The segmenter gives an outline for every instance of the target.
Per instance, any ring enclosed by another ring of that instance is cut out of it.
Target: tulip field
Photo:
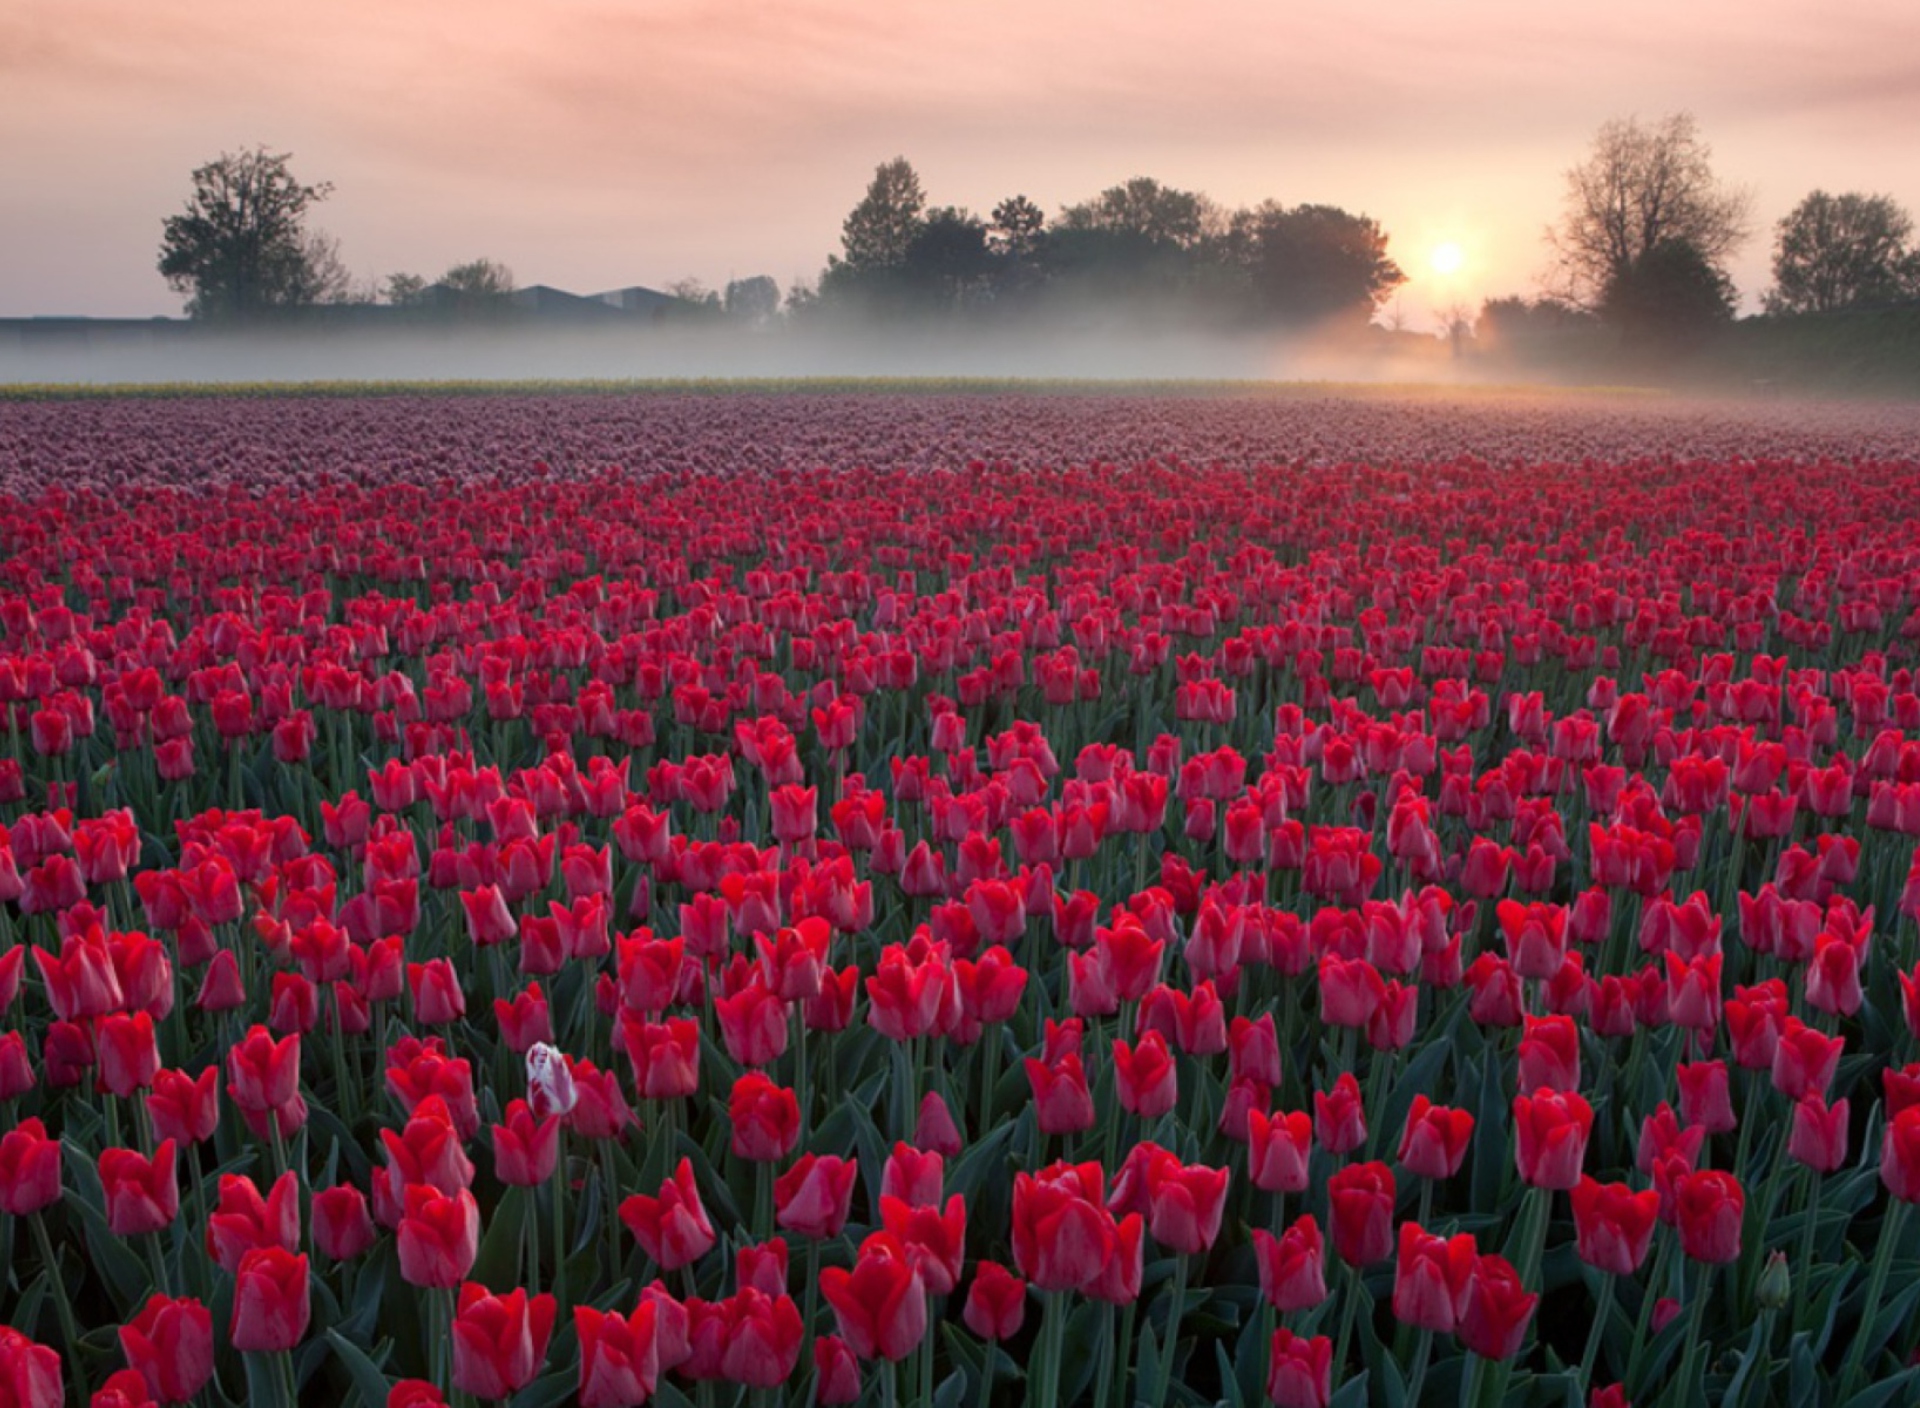
[[[0,1408],[284,1405],[1042,1405],[1891,1408],[1920,1401],[1920,411],[1639,399],[871,387],[856,391],[121,396],[0,400]]]

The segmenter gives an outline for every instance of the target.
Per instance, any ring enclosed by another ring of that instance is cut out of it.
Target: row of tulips
[[[0,1253],[7,1253],[0,1375],[16,1401],[684,1402],[786,1395],[822,1402],[1561,1402],[1898,1403],[1912,1394],[1920,1121],[1920,868],[1920,700],[1909,667],[1917,594],[1904,460],[1593,464],[1519,472],[1461,459],[1392,468],[1096,466],[1045,476],[985,464],[915,477],[853,469],[631,480],[534,466],[446,481],[424,462],[362,479],[216,467],[202,492],[15,453],[0,597],[0,1013]],[[421,412],[423,444],[471,445],[461,402]],[[205,408],[161,401],[143,411],[161,437]]]

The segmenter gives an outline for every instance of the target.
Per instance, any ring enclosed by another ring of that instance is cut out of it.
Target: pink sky
[[[225,150],[258,144],[293,153],[297,175],[336,187],[313,222],[338,238],[350,269],[368,279],[486,256],[508,263],[520,281],[580,290],[772,274],[782,285],[817,274],[876,164],[898,153],[914,161],[931,201],[986,211],[1003,196],[1024,192],[1049,211],[1140,173],[1232,205],[1272,198],[1338,204],[1381,220],[1411,281],[1401,297],[1408,321],[1423,325],[1438,305],[1535,288],[1566,170],[1608,117],[1694,111],[1723,177],[1753,189],[1756,233],[1732,268],[1748,305],[1767,283],[1772,224],[1812,188],[1885,192],[1920,214],[1920,7],[1907,0],[1860,0],[1828,9],[1777,0],[1617,0],[1603,9],[1493,0],[1382,0],[1364,9],[1295,0],[1192,0],[1180,8],[1128,0],[974,0],[630,2],[599,0],[334,1],[322,7],[281,0],[11,0],[0,12],[1,314],[174,314],[181,305],[154,270],[161,220],[182,205],[191,168]],[[1432,273],[1429,252],[1443,240],[1461,245],[1466,264],[1450,281]]]

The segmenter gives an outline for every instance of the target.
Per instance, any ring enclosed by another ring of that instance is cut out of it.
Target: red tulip
[[[1018,1335],[1024,1318],[1026,1283],[997,1262],[983,1261],[978,1263],[963,1311],[963,1320],[971,1331],[983,1339],[1008,1340]]]
[[[802,1154],[795,1164],[775,1180],[776,1224],[783,1229],[819,1239],[838,1236],[849,1216],[852,1192],[859,1171],[856,1163],[831,1155],[821,1156]]]
[[[642,1099],[673,1099],[694,1095],[699,1089],[699,1024],[691,1018],[672,1018],[660,1023],[649,1022],[622,1011],[620,1023],[621,1040],[634,1069],[637,1091]],[[730,1037],[729,1051],[735,1050]]]
[[[366,1251],[375,1239],[376,1233],[365,1195],[359,1188],[350,1184],[342,1184],[314,1192],[311,1204],[311,1235],[314,1247],[324,1256],[335,1261],[351,1260]]]
[[[833,1266],[821,1271],[820,1290],[833,1309],[841,1335],[859,1358],[903,1359],[918,1346],[927,1329],[927,1294],[917,1263],[900,1239],[887,1232],[875,1232],[862,1243],[852,1271]]]
[[[1723,1061],[1700,1061],[1678,1064],[1676,1074],[1680,1087],[1682,1115],[1687,1125],[1702,1129],[1709,1135],[1730,1132],[1739,1126],[1732,1107],[1729,1073]]]
[[[1890,1118],[1885,1128],[1880,1166],[1880,1177],[1892,1196],[1904,1202],[1920,1202],[1920,1106],[1907,1106]]]
[[[118,1330],[119,1343],[130,1367],[140,1372],[152,1396],[163,1403],[174,1404],[194,1400],[213,1374],[214,1354],[211,1312],[196,1299],[152,1295],[135,1318]]]
[[[1403,1324],[1440,1333],[1451,1333],[1465,1309],[1466,1296],[1478,1255],[1474,1237],[1464,1233],[1448,1238],[1430,1234],[1413,1221],[1400,1224],[1392,1307],[1395,1318]]]
[[[1219,1234],[1230,1170],[1199,1165],[1184,1165],[1172,1157],[1148,1164],[1149,1229],[1157,1242],[1179,1253],[1196,1254],[1210,1247]]]
[[[1570,1192],[1580,1258],[1596,1268],[1614,1275],[1634,1275],[1646,1257],[1660,1206],[1659,1194],[1653,1190],[1634,1191],[1624,1183],[1604,1184],[1584,1175]]]
[[[10,1326],[0,1325],[0,1401],[14,1408],[63,1408],[65,1401],[61,1358],[55,1350],[37,1343]]]
[[[880,1190],[881,1196],[895,1198],[911,1206],[938,1207],[943,1195],[945,1160],[941,1154],[923,1151],[897,1141],[883,1166]]]
[[[1844,1037],[1830,1037],[1788,1015],[1776,1047],[1771,1069],[1772,1085],[1791,1100],[1799,1101],[1812,1093],[1825,1097],[1845,1046]]]
[[[105,1384],[93,1393],[88,1408],[154,1408],[154,1400],[142,1375],[134,1369],[124,1369],[111,1374]]]
[[[227,1051],[227,1090],[236,1105],[244,1111],[263,1113],[284,1108],[297,1096],[300,1065],[300,1036],[292,1033],[276,1041],[264,1026],[254,1026],[239,1043]]]
[[[241,1258],[236,1274],[229,1340],[235,1350],[243,1352],[278,1352],[294,1348],[305,1336],[310,1317],[309,1268],[305,1254],[295,1255],[278,1246],[250,1250]]]
[[[1418,1177],[1438,1179],[1453,1178],[1463,1162],[1474,1128],[1474,1116],[1464,1110],[1433,1105],[1424,1094],[1416,1094],[1412,1100],[1397,1156],[1404,1170]]]
[[[386,1401],[386,1408],[446,1408],[446,1401],[439,1388],[431,1382],[417,1379],[408,1379],[397,1382],[389,1391]]]
[[[628,1316],[577,1305],[572,1312],[580,1346],[579,1397],[581,1408],[639,1408],[655,1391],[660,1370],[656,1303],[644,1298]]]
[[[144,1100],[157,1137],[172,1139],[184,1147],[210,1139],[218,1123],[219,1107],[217,1083],[219,1071],[217,1066],[207,1066],[196,1079],[180,1070],[158,1070]]]
[[[1795,1104],[1787,1147],[1788,1156],[1821,1173],[1834,1172],[1844,1163],[1848,1151],[1849,1101],[1841,1098],[1830,1106],[1819,1095],[1809,1095]]]
[[[1053,1135],[1074,1133],[1092,1128],[1097,1117],[1079,1054],[1069,1051],[1053,1064],[1029,1056],[1024,1063],[1032,1091],[1037,1122],[1042,1134]]]
[[[544,1361],[557,1307],[552,1295],[542,1294],[530,1298],[522,1287],[498,1296],[479,1284],[467,1281],[460,1286],[452,1329],[452,1369],[454,1389],[485,1399],[505,1399],[532,1381]]]
[[[170,1225],[178,1212],[179,1197],[175,1169],[176,1145],[169,1139],[161,1143],[151,1161],[134,1149],[110,1148],[103,1150],[98,1159],[98,1172],[104,1190],[109,1228],[115,1235],[126,1236],[158,1231]]]
[[[1688,1257],[1711,1264],[1735,1261],[1739,1258],[1745,1192],[1733,1175],[1715,1170],[1702,1170],[1683,1174],[1675,1181],[1676,1215],[1682,1249]]]
[[[720,1377],[756,1389],[773,1389],[788,1381],[797,1363],[804,1335],[799,1308],[788,1294],[770,1296],[749,1285],[724,1302],[725,1320],[724,1343],[719,1366]]]
[[[1358,1082],[1350,1072],[1342,1072],[1331,1091],[1314,1091],[1314,1129],[1317,1140],[1330,1154],[1343,1155],[1363,1146],[1367,1137],[1364,1104]]]
[[[945,1157],[956,1157],[964,1147],[959,1131],[945,1102],[937,1091],[929,1090],[923,1098],[917,1114],[913,1143],[919,1149],[936,1152]]]
[[[730,1097],[729,1110],[732,1127],[731,1147],[736,1156],[750,1161],[777,1162],[790,1154],[799,1137],[799,1109],[794,1091],[777,1085],[759,1071],[749,1071],[735,1080]]]
[[[1331,1396],[1333,1341],[1329,1336],[1300,1336],[1282,1326],[1275,1331],[1271,1342],[1267,1386],[1268,1397],[1279,1408],[1328,1408]]]
[[[1249,1179],[1255,1186],[1267,1191],[1283,1193],[1304,1191],[1308,1185],[1309,1160],[1314,1124],[1304,1111],[1265,1113],[1255,1110],[1247,1115]]]
[[[1252,1236],[1262,1294],[1279,1311],[1311,1309],[1326,1300],[1325,1245],[1318,1223],[1311,1214],[1303,1214],[1278,1238],[1257,1227]]]
[[[409,963],[406,968],[406,978],[415,1021],[426,1026],[446,1025],[460,1019],[466,1012],[465,997],[458,974],[451,961],[443,956],[424,963]]]
[[[1058,1162],[1035,1175],[1021,1172],[1014,1177],[1012,1240],[1015,1264],[1037,1289],[1051,1291],[1080,1289],[1099,1275],[1118,1249],[1118,1231],[1113,1214],[1104,1205],[1104,1175],[1099,1165]]]
[[[427,1185],[447,1195],[471,1186],[474,1169],[463,1148],[446,1101],[440,1095],[430,1095],[417,1104],[402,1131],[381,1130],[381,1141],[388,1162],[376,1177],[386,1185],[383,1191],[394,1207],[404,1202],[405,1190],[412,1185]]]
[[[218,1205],[208,1216],[207,1246],[216,1264],[229,1273],[235,1272],[244,1254],[257,1248],[278,1247],[290,1253],[298,1250],[300,1239],[299,1187],[296,1175],[290,1170],[275,1181],[269,1196],[263,1199],[252,1180],[240,1174],[220,1176]]]
[[[690,1159],[683,1157],[670,1178],[661,1184],[658,1195],[632,1194],[620,1204],[619,1215],[651,1258],[669,1272],[697,1260],[713,1247],[718,1237],[702,1206]]]
[[[60,1141],[48,1137],[43,1123],[36,1117],[28,1117],[0,1138],[0,1212],[22,1217],[36,1213],[60,1200],[62,1194]]]
[[[1523,1017],[1524,1031],[1518,1050],[1518,1091],[1523,1094],[1532,1094],[1541,1089],[1575,1090],[1579,1083],[1579,1033],[1571,1017],[1563,1016],[1534,1017],[1527,1015]]]
[[[785,1051],[788,1037],[788,1004],[764,986],[756,969],[754,976],[735,994],[716,998],[713,1004],[728,1054],[736,1064],[751,1066],[765,1066],[777,1060]]]
[[[1516,1095],[1513,1104],[1516,1164],[1523,1180],[1533,1187],[1568,1190],[1578,1183],[1593,1119],[1590,1104],[1576,1092],[1542,1090],[1530,1095]]]
[[[861,1381],[859,1361],[845,1341],[837,1336],[819,1336],[814,1340],[815,1402],[824,1405],[839,1405],[857,1403],[861,1393]]]
[[[1508,1359],[1518,1352],[1540,1297],[1524,1289],[1514,1268],[1504,1258],[1491,1254],[1478,1257],[1457,1329],[1458,1337],[1470,1351],[1490,1360]]]
[[[471,1192],[465,1190],[449,1195],[421,1184],[405,1189],[405,1211],[398,1227],[397,1243],[402,1278],[410,1284],[428,1288],[450,1289],[459,1285],[471,1269],[477,1254],[479,1229],[478,1206]]]
[[[1172,1110],[1177,1100],[1177,1079],[1176,1068],[1164,1036],[1149,1030],[1131,1048],[1122,1038],[1112,1040],[1117,1093],[1122,1107],[1130,1113],[1147,1120],[1156,1119]]]
[[[1393,1253],[1392,1215],[1395,1201],[1395,1179],[1385,1163],[1373,1162],[1346,1166],[1334,1173],[1328,1180],[1330,1214],[1335,1252],[1350,1265],[1359,1266],[1377,1262]]]

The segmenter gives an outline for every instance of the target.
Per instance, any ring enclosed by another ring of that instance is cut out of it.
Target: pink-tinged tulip
[[[48,1137],[41,1119],[30,1117],[0,1138],[0,1213],[23,1217],[36,1213],[60,1200],[62,1194],[60,1141]]]
[[[1534,1017],[1524,1016],[1524,1032],[1518,1048],[1518,1091],[1529,1095],[1541,1089],[1574,1090],[1579,1086],[1579,1033],[1572,1018],[1564,1016]]]
[[[1542,1090],[1532,1095],[1517,1095],[1513,1103],[1516,1165],[1523,1180],[1533,1187],[1570,1191],[1579,1181],[1593,1118],[1589,1103],[1577,1093]]]
[[[24,1034],[17,1030],[0,1033],[0,1102],[11,1101],[31,1091],[37,1083],[38,1078],[29,1055]]]
[[[1053,1064],[1031,1057],[1025,1059],[1025,1068],[1032,1090],[1036,1117],[1041,1133],[1049,1135],[1069,1134],[1092,1128],[1097,1117],[1080,1058],[1077,1053],[1069,1052]]]
[[[1440,1333],[1451,1333],[1465,1311],[1466,1297],[1478,1256],[1474,1237],[1464,1233],[1448,1238],[1430,1234],[1411,1220],[1399,1225],[1395,1280],[1392,1295],[1392,1314],[1400,1323]]]
[[[750,1286],[771,1297],[787,1294],[789,1277],[789,1255],[785,1239],[775,1237],[763,1243],[739,1245],[735,1250],[736,1285],[742,1288]]]
[[[1478,1257],[1457,1329],[1458,1337],[1468,1349],[1486,1359],[1499,1360],[1510,1358],[1518,1352],[1540,1298],[1524,1289],[1516,1271],[1504,1258],[1491,1254]]]
[[[561,1121],[559,1115],[549,1115],[544,1119],[535,1119],[527,1102],[515,1099],[507,1106],[505,1123],[492,1125],[495,1175],[506,1185],[534,1188],[545,1183],[557,1168],[560,1147]]]
[[[1230,1170],[1202,1165],[1184,1165],[1171,1158],[1148,1164],[1149,1229],[1156,1242],[1177,1252],[1192,1255],[1209,1249],[1219,1234]]]
[[[921,1101],[916,1121],[913,1143],[919,1149],[938,1153],[946,1158],[956,1157],[964,1147],[959,1130],[944,1100],[937,1091],[928,1091]]]
[[[130,1366],[141,1373],[153,1398],[170,1405],[195,1399],[213,1373],[212,1313],[198,1300],[154,1294],[136,1317],[118,1330],[121,1348]]]
[[[1795,1017],[1787,1016],[1776,1047],[1771,1072],[1773,1086],[1791,1100],[1798,1101],[1813,1093],[1825,1098],[1845,1046],[1844,1038],[1837,1036],[1829,1038],[1817,1029],[1803,1024]]]
[[[749,1071],[736,1079],[730,1095],[729,1112],[732,1128],[731,1147],[736,1156],[753,1162],[779,1162],[790,1154],[799,1137],[799,1110],[795,1093],[790,1089],[778,1086],[761,1072]]]
[[[1252,1232],[1261,1293],[1279,1311],[1305,1310],[1320,1305],[1327,1297],[1325,1274],[1325,1243],[1318,1224],[1311,1214],[1303,1214],[1277,1238],[1259,1228]]]
[[[1304,1191],[1307,1186],[1314,1123],[1304,1111],[1264,1113],[1256,1110],[1247,1115],[1249,1180],[1265,1191],[1284,1193]]]
[[[123,1100],[150,1086],[160,1068],[160,1059],[151,1014],[141,1011],[133,1013],[113,1013],[98,1019],[95,1032],[100,1087]]]
[[[1097,1163],[1074,1165],[1060,1161],[1035,1175],[1023,1172],[1015,1174],[1012,1239],[1015,1264],[1037,1289],[1048,1291],[1080,1289],[1099,1275],[1118,1250],[1118,1231],[1113,1217],[1104,1204],[1104,1174]]]
[[[1660,1207],[1660,1196],[1654,1189],[1635,1191],[1624,1183],[1604,1184],[1584,1175],[1570,1193],[1579,1257],[1597,1269],[1615,1275],[1633,1275],[1647,1255]]]
[[[540,985],[534,982],[525,990],[515,994],[511,1001],[500,997],[494,1000],[495,1019],[502,1043],[515,1054],[524,1055],[537,1043],[552,1043],[553,1035],[550,1005]]]
[[[1392,1216],[1395,1199],[1395,1181],[1390,1168],[1382,1162],[1372,1162],[1346,1166],[1333,1174],[1328,1181],[1330,1218],[1335,1252],[1351,1266],[1362,1266],[1385,1259],[1393,1250]]]
[[[183,1147],[202,1142],[212,1137],[219,1119],[218,1066],[208,1066],[196,1079],[182,1071],[163,1069],[156,1072],[152,1085],[145,1098],[147,1110],[157,1137],[172,1139]]]
[[[1830,1106],[1820,1096],[1810,1095],[1795,1104],[1787,1148],[1788,1156],[1819,1172],[1828,1173],[1835,1171],[1844,1163],[1848,1151],[1849,1101],[1843,1098]]]
[[[998,1262],[983,1261],[978,1264],[963,1310],[963,1321],[975,1335],[988,1340],[1010,1340],[1018,1334],[1024,1319],[1026,1283]]]
[[[1702,1061],[1678,1064],[1676,1074],[1680,1088],[1682,1117],[1687,1125],[1701,1129],[1710,1135],[1730,1132],[1739,1126],[1732,1107],[1729,1073],[1723,1061]]]
[[[474,946],[483,947],[506,942],[518,933],[517,923],[500,888],[493,885],[484,885],[470,891],[462,890],[459,896],[466,921],[468,936]]]
[[[930,1295],[947,1295],[956,1287],[961,1273],[965,1250],[966,1200],[957,1194],[947,1200],[944,1210],[932,1205],[917,1205],[883,1194],[879,1204],[883,1229],[897,1237],[913,1256]]]
[[[389,1391],[386,1401],[386,1408],[446,1408],[446,1400],[438,1387],[429,1381],[416,1379],[399,1380]]]
[[[850,1211],[852,1192],[859,1173],[857,1164],[833,1155],[819,1156],[807,1152],[775,1180],[776,1225],[785,1230],[821,1239],[837,1236],[844,1227]]]
[[[314,1248],[323,1256],[335,1261],[352,1260],[368,1250],[375,1239],[376,1233],[366,1197],[357,1186],[342,1184],[314,1192],[311,1204],[311,1237]]]
[[[1741,1225],[1744,1208],[1744,1191],[1733,1175],[1714,1169],[1685,1173],[1675,1180],[1676,1216],[1682,1249],[1688,1257],[1711,1264],[1735,1261],[1740,1255]]]
[[[97,928],[87,935],[68,935],[63,939],[59,956],[37,947],[32,952],[43,978],[49,1003],[60,1020],[70,1022],[104,1015],[122,1008],[125,1000],[102,932]]]
[[[942,1199],[945,1161],[942,1155],[917,1149],[902,1142],[896,1142],[882,1170],[881,1196],[895,1198],[912,1206],[938,1207]]]
[[[284,1108],[297,1097],[300,1063],[300,1038],[298,1034],[290,1034],[276,1041],[264,1026],[254,1026],[227,1054],[227,1092],[240,1110],[264,1114]]]
[[[406,1283],[425,1288],[448,1289],[458,1286],[472,1268],[478,1250],[479,1218],[477,1203],[469,1190],[447,1195],[431,1187],[416,1185],[405,1190],[405,1212],[398,1226],[397,1241],[401,1274]]]
[[[530,1297],[522,1287],[499,1296],[471,1281],[460,1286],[452,1329],[452,1369],[454,1389],[482,1399],[505,1399],[532,1381],[544,1361],[556,1311],[555,1299],[547,1293]]]
[[[1496,916],[1505,941],[1508,960],[1521,978],[1543,981],[1553,978],[1559,971],[1567,952],[1567,912],[1564,907],[1538,903],[1524,904],[1511,900],[1501,900],[1496,907]]]
[[[1177,1080],[1176,1067],[1164,1036],[1154,1031],[1147,1031],[1133,1047],[1117,1037],[1112,1043],[1117,1091],[1122,1108],[1143,1119],[1154,1120],[1170,1111],[1177,1101]]]
[[[1282,1071],[1277,1032],[1272,1012],[1267,1012],[1255,1022],[1237,1015],[1229,1024],[1229,1070],[1231,1079],[1251,1078],[1270,1086],[1276,1086],[1281,1082]]]
[[[857,1403],[861,1393],[861,1379],[859,1361],[846,1341],[837,1336],[819,1336],[814,1340],[815,1401],[822,1405],[839,1405]]]
[[[697,1260],[713,1247],[717,1237],[701,1202],[690,1159],[682,1158],[670,1178],[661,1184],[658,1196],[632,1194],[620,1204],[619,1215],[647,1253],[664,1270],[671,1271]]]
[[[635,1119],[615,1072],[599,1070],[588,1060],[569,1061],[568,1066],[572,1078],[575,1104],[565,1118],[567,1127],[583,1137],[594,1139],[618,1139]],[[529,1085],[530,1104],[536,1113],[541,1113],[540,1105],[531,1101],[534,1087]]]
[[[120,1237],[158,1231],[170,1225],[178,1212],[178,1188],[175,1171],[176,1146],[169,1140],[162,1142],[151,1161],[134,1149],[110,1148],[103,1150],[98,1159],[98,1173],[104,1189],[109,1230]]]
[[[1398,1159],[1403,1169],[1414,1176],[1436,1180],[1453,1177],[1459,1170],[1470,1142],[1474,1124],[1474,1117],[1465,1110],[1433,1105],[1425,1095],[1416,1094],[1413,1099],[1398,1151]]]
[[[620,1015],[620,1038],[634,1070],[636,1090],[642,1099],[657,1100],[682,1098],[695,1094],[699,1086],[699,1025],[692,1018],[672,1018],[660,1023],[650,1022],[623,1011]]]
[[[661,1371],[656,1303],[643,1298],[629,1316],[578,1305],[573,1311],[576,1333],[580,1346],[579,1397],[581,1408],[639,1408],[655,1391]]]
[[[142,1374],[132,1369],[124,1369],[113,1373],[102,1387],[94,1392],[90,1400],[89,1408],[157,1408]]]
[[[1890,1118],[1885,1128],[1880,1165],[1880,1178],[1892,1196],[1904,1202],[1920,1202],[1920,1106],[1908,1106]]]
[[[757,973],[736,993],[716,998],[713,1005],[729,1057],[738,1065],[764,1066],[776,1061],[785,1051],[788,1038],[788,1004],[764,986]]]
[[[883,1358],[893,1361],[903,1359],[918,1346],[927,1329],[927,1292],[916,1262],[900,1239],[884,1231],[873,1233],[862,1243],[852,1271],[832,1266],[821,1272],[820,1291],[834,1311],[840,1333],[857,1356],[864,1359]]]
[[[1364,1106],[1359,1084],[1351,1072],[1343,1072],[1330,1091],[1314,1091],[1314,1128],[1316,1137],[1322,1148],[1335,1155],[1345,1155],[1364,1144],[1367,1136]]]
[[[424,963],[409,963],[406,968],[406,976],[415,1022],[428,1026],[446,1025],[462,1018],[466,1013],[465,998],[458,974],[450,959],[437,958]]]
[[[0,1401],[13,1408],[63,1408],[65,1397],[61,1360],[57,1350],[39,1344],[11,1326],[0,1325]]]
[[[207,1244],[214,1261],[226,1272],[233,1273],[248,1250],[276,1246],[290,1253],[298,1250],[300,1239],[299,1187],[296,1175],[290,1170],[278,1179],[265,1199],[250,1178],[240,1175],[221,1175],[217,1207],[208,1215]]]
[[[229,1340],[236,1351],[273,1353],[293,1349],[305,1336],[310,1317],[309,1264],[305,1254],[296,1255],[278,1247],[249,1250],[242,1258],[236,1272]]]
[[[426,1185],[448,1195],[471,1186],[474,1168],[464,1150],[445,1099],[432,1094],[417,1104],[402,1131],[381,1130],[381,1140],[387,1164],[376,1176],[376,1185],[395,1207],[401,1205],[408,1186]]]
[[[749,1285],[721,1304],[723,1342],[716,1367],[718,1378],[757,1389],[774,1389],[789,1380],[796,1365],[804,1336],[799,1309],[789,1295],[769,1296]]]
[[[1329,1336],[1299,1336],[1283,1326],[1275,1331],[1270,1347],[1270,1358],[1266,1386],[1270,1401],[1279,1408],[1328,1408],[1331,1397],[1331,1379],[1334,1344]]]

